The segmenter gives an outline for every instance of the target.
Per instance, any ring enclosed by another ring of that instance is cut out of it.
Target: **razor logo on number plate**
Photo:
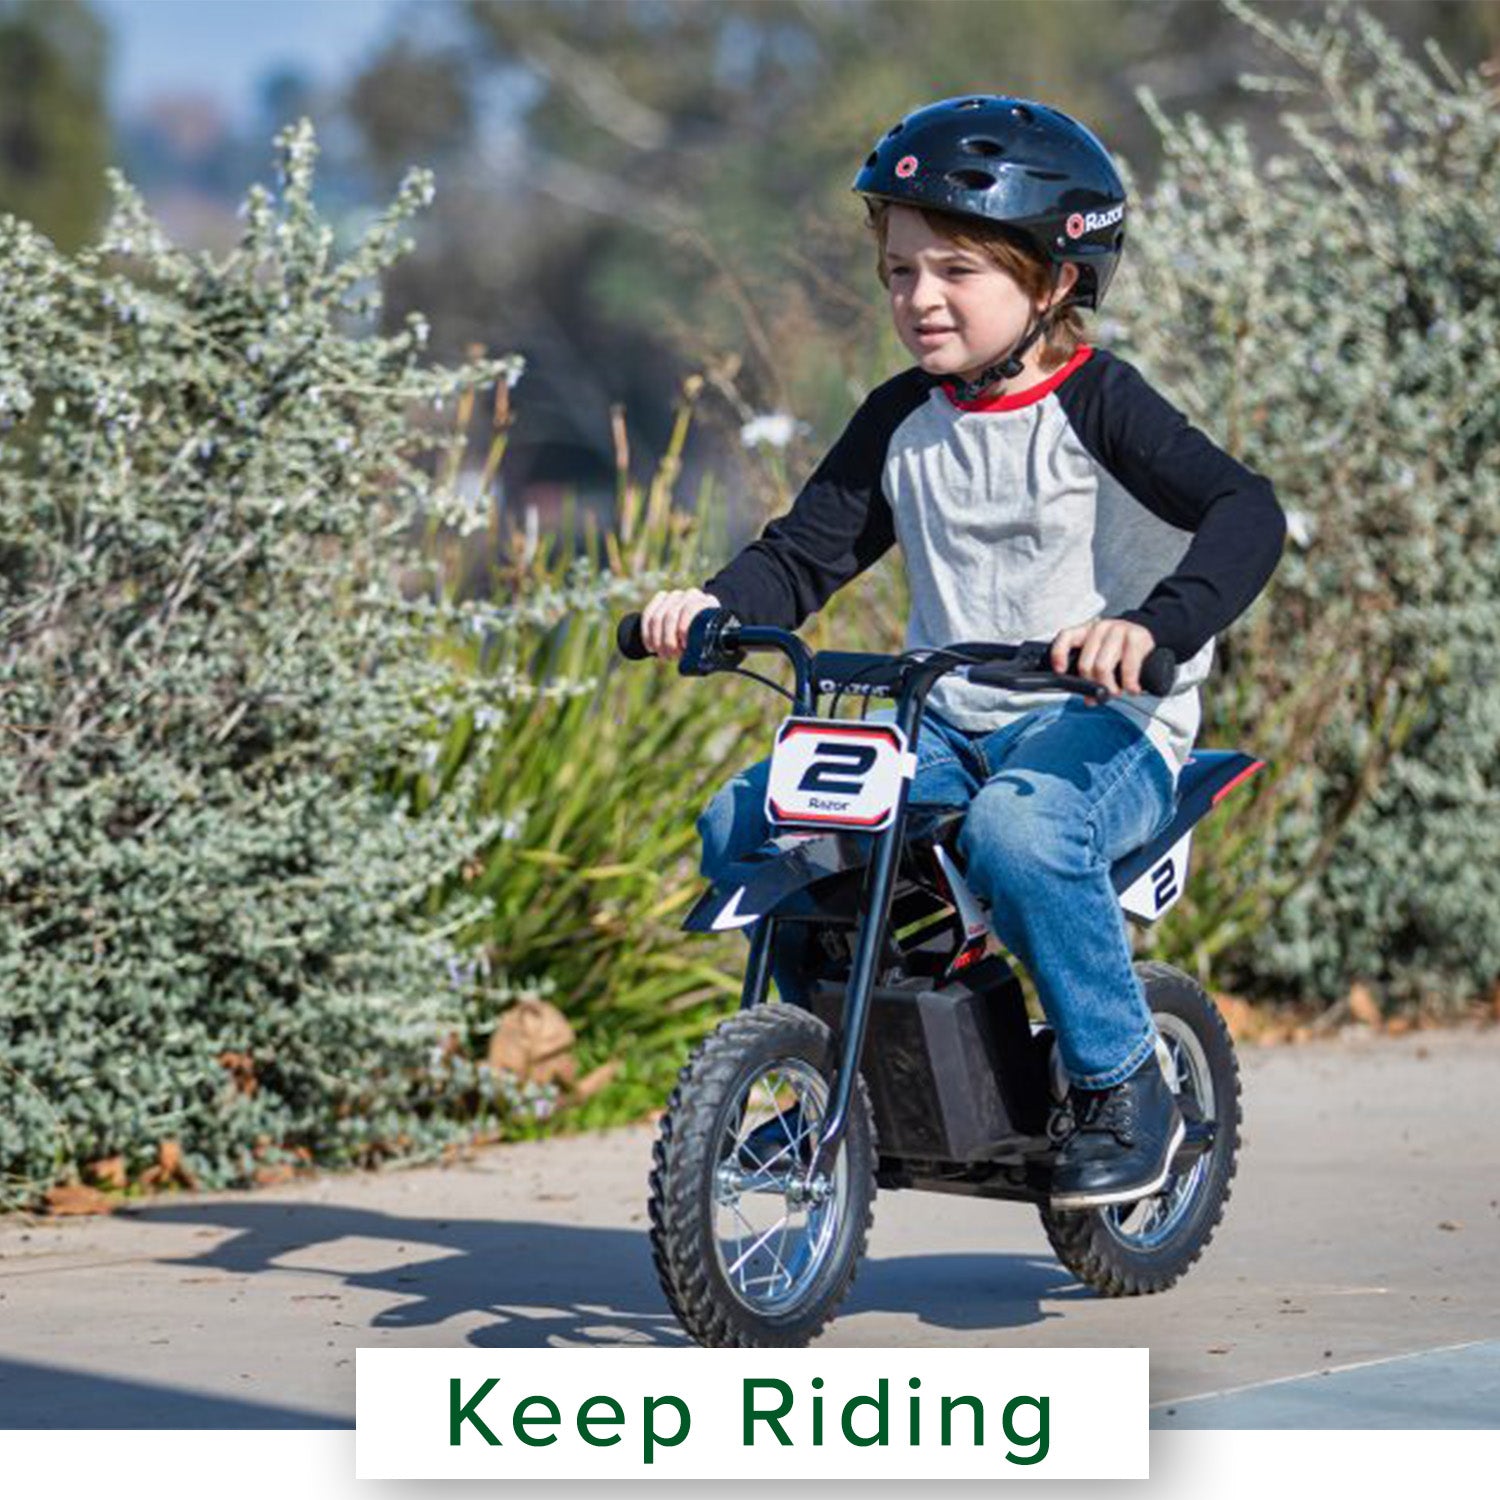
[[[893,819],[904,781],[913,771],[902,732],[891,724],[792,718],[782,723],[776,739],[767,791],[766,814],[772,823],[877,831],[888,826]]]

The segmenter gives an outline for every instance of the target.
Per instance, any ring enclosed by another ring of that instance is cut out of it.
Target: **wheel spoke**
[[[817,1282],[829,1254],[847,1186],[847,1156],[841,1151],[824,1189],[828,1197],[814,1205],[806,1201],[802,1179],[820,1138],[827,1099],[827,1082],[813,1065],[798,1058],[777,1061],[747,1081],[726,1118],[717,1161],[716,1221],[713,1236],[715,1254],[725,1280],[745,1306],[760,1314],[796,1305]]]
[[[756,1157],[755,1174],[769,1173],[771,1169],[792,1153],[795,1143],[790,1141],[787,1145],[778,1148],[774,1154],[764,1161]]]
[[[772,1258],[782,1270],[789,1288],[793,1283],[793,1276],[783,1257],[786,1245],[786,1241],[791,1228],[791,1216],[789,1213],[783,1222],[783,1228],[775,1249],[772,1253]]]
[[[787,1222],[789,1215],[784,1215],[779,1220],[757,1238],[727,1269],[727,1274],[731,1275],[738,1270],[745,1260],[769,1240],[773,1234]]]

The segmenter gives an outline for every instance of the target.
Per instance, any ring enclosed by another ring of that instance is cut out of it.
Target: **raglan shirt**
[[[838,589],[899,543],[911,586],[906,648],[930,648],[965,641],[1051,640],[1062,628],[1105,616],[1140,623],[1176,654],[1180,667],[1170,696],[1122,695],[1108,705],[1137,721],[1176,771],[1191,752],[1200,721],[1198,688],[1210,668],[1214,637],[1249,605],[1273,572],[1283,544],[1286,522],[1269,483],[1216,447],[1124,360],[1085,346],[1045,381],[1017,394],[965,402],[920,369],[909,369],[872,391],[785,514],[703,586],[742,621],[795,629]],[[993,730],[1055,699],[1057,695],[1006,692],[949,676],[939,681],[927,702],[950,723],[967,730]]]

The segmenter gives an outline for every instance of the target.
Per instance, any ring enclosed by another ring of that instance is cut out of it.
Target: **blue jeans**
[[[1176,782],[1167,761],[1140,729],[1122,713],[1070,699],[1039,709],[995,731],[963,731],[928,711],[922,718],[910,804],[955,804],[969,808],[958,841],[969,886],[987,907],[995,933],[1031,974],[1069,1076],[1078,1088],[1103,1089],[1129,1076],[1152,1053],[1155,1033],[1141,986],[1135,975],[1124,917],[1110,879],[1111,863],[1147,842],[1171,820]],[[762,761],[735,776],[716,794],[698,822],[705,879],[760,845],[770,834],[763,808],[770,761]],[[789,930],[773,959],[773,975],[784,998],[796,996],[797,936]]]

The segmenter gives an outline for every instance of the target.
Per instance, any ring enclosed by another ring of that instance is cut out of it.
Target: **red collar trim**
[[[1083,345],[1068,360],[1043,381],[1020,392],[966,401],[957,399],[954,385],[944,382],[942,388],[950,402],[958,409],[966,413],[1010,411],[1028,406],[1042,400],[1087,361],[1094,352],[1092,347]]]

